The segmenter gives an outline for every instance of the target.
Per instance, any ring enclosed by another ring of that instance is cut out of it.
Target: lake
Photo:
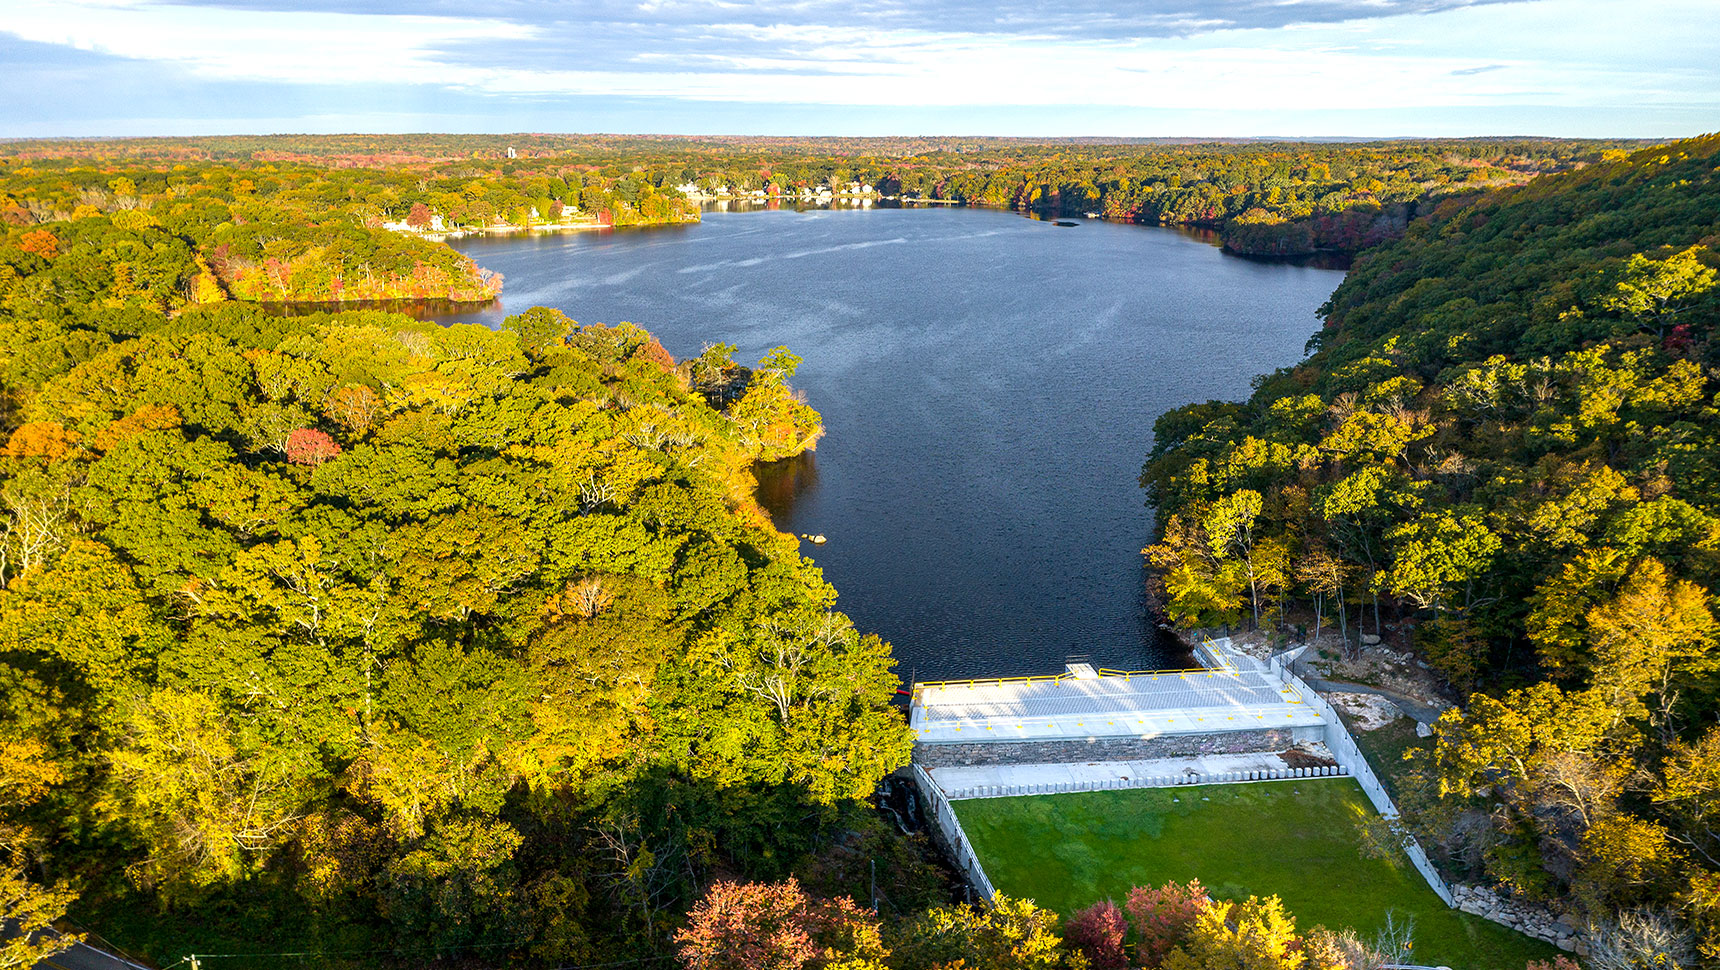
[[[1082,220],[1069,228],[989,209],[870,209],[709,212],[698,225],[600,233],[461,240],[456,247],[507,278],[500,307],[442,317],[498,324],[503,315],[538,305],[558,307],[582,323],[631,321],[650,329],[678,359],[715,342],[735,344],[747,365],[784,344],[805,359],[794,381],[825,419],[827,431],[815,454],[760,470],[760,498],[783,532],[827,535],[826,545],[801,544],[841,595],[837,607],[893,644],[904,680],[1057,672],[1070,655],[1124,670],[1157,667],[1180,659],[1147,613],[1142,553],[1153,525],[1137,480],[1157,415],[1188,402],[1246,397],[1252,376],[1297,362],[1342,271],[1240,259],[1176,230]]]

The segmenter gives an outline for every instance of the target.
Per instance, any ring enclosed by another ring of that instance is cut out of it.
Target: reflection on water
[[[796,500],[810,493],[818,485],[818,471],[815,452],[810,451],[794,457],[757,466],[754,471],[758,482],[757,497],[762,507],[779,523],[787,520]]]
[[[263,302],[258,305],[269,312],[284,317],[302,317],[331,312],[365,310],[383,311],[402,314],[420,320],[448,323],[470,318],[487,318],[500,309],[500,301],[467,302],[433,299],[425,300],[400,299],[363,301],[280,303]]]
[[[685,359],[714,341],[732,344],[749,364],[783,343],[805,359],[793,381],[824,416],[827,430],[816,454],[758,469],[760,501],[785,533],[826,535],[826,545],[802,544],[840,594],[838,607],[893,644],[901,673],[928,679],[1055,672],[1070,654],[1123,670],[1176,664],[1146,608],[1141,551],[1153,527],[1137,482],[1155,418],[1169,408],[1199,400],[1247,397],[1250,377],[1296,361],[1341,273],[1233,258],[1185,232],[1091,220],[1066,229],[998,210],[876,207],[709,212],[697,226],[544,237],[461,240],[456,247],[508,279],[501,305],[442,318],[498,324],[504,315],[538,305],[557,306],[582,323],[631,321],[652,330],[672,354]]]

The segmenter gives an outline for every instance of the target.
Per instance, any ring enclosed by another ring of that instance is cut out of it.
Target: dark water
[[[1136,482],[1156,415],[1187,402],[1247,396],[1250,377],[1299,360],[1319,306],[1343,276],[1338,271],[1246,261],[1171,230],[1083,221],[1068,228],[993,210],[872,210],[710,212],[699,226],[463,242],[458,247],[506,278],[503,307],[452,317],[491,322],[534,305],[557,306],[582,323],[632,321],[651,329],[678,358],[718,341],[737,345],[746,364],[780,343],[806,358],[795,381],[824,417],[828,430],[815,455],[763,470],[760,495],[783,532],[827,535],[826,546],[802,545],[840,592],[839,609],[894,644],[900,675],[928,679],[1057,671],[1070,654],[1122,669],[1158,666],[1171,659],[1145,609],[1141,553],[1152,524]]]

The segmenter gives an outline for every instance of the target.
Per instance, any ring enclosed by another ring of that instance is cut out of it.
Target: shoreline
[[[443,242],[470,237],[549,234],[698,224],[700,218],[663,221],[648,221],[618,225],[606,223],[584,222],[542,223],[525,226],[502,224],[487,227],[446,230],[440,232],[426,231],[386,224],[382,227],[389,231],[420,238],[434,242]]]

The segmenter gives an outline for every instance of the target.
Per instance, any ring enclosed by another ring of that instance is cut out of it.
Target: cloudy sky
[[[1720,130],[1720,0],[787,0],[487,0],[0,0],[0,136],[367,131],[578,131],[707,133],[1304,136],[1523,134],[1661,137]]]

